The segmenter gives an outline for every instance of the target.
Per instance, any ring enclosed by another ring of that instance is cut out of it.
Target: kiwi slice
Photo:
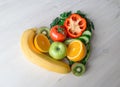
[[[44,26],[40,27],[39,30],[38,28],[36,33],[39,34],[43,34],[49,38],[49,30],[51,29],[47,28],[49,27]]]
[[[85,72],[85,65],[84,65],[81,63],[74,63],[71,68],[72,69],[72,73],[76,76],[80,76],[84,74],[83,73]]]

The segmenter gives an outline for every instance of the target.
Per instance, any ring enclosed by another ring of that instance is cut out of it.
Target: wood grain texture
[[[14,0],[0,0],[0,87],[64,87],[116,87],[120,87],[120,0],[72,0],[74,1],[68,0]],[[49,25],[55,17],[56,17],[61,13],[65,11],[71,11],[69,10],[73,11],[80,10],[86,13],[90,19],[94,22],[95,28],[94,34],[91,41],[92,45],[91,47],[92,49],[91,55],[89,60],[87,64],[87,69],[86,73],[82,76],[80,77],[76,77],[70,73],[71,74],[65,75],[63,75],[51,72],[48,71],[38,67],[39,66],[34,65],[28,61],[26,59],[21,51],[20,46],[20,41],[21,35],[23,32],[25,30],[32,27],[48,26],[49,28]]]

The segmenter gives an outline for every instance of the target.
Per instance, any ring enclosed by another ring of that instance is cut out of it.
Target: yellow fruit
[[[68,59],[76,62],[76,61],[80,61],[81,60],[85,57],[86,53],[86,48],[84,44],[80,41],[79,40],[75,40],[71,42],[68,46],[67,51],[67,55]]]
[[[50,43],[50,42],[47,37],[43,34],[38,34],[35,36],[34,43],[35,47],[41,52],[44,52],[45,53],[49,51]]]
[[[22,35],[21,40],[21,46],[23,53],[27,56],[28,60],[29,60],[33,63],[48,70],[59,73],[61,73],[65,74],[70,72],[70,68],[68,64],[64,63],[65,62],[55,60],[50,57],[49,56],[42,53],[36,49],[33,42],[34,40],[34,38],[36,34],[36,29],[28,29],[30,30],[26,30]]]

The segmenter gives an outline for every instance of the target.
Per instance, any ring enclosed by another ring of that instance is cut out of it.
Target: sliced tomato
[[[86,26],[87,26],[85,18],[82,18],[80,15],[76,14],[71,14],[70,17],[69,17],[65,20],[64,25],[65,26],[67,30],[68,36],[72,38],[76,38],[82,35],[82,32],[86,30]]]

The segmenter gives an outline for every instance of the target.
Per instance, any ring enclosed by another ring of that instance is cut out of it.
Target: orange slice
[[[47,37],[43,34],[37,34],[34,39],[34,44],[36,48],[37,49],[41,52],[47,53],[48,52],[50,47],[50,43]]]
[[[84,44],[80,41],[79,40],[75,40],[71,42],[68,46],[67,51],[67,55],[68,59],[76,62],[76,61],[80,61],[81,60],[85,57],[86,53],[86,48]]]

